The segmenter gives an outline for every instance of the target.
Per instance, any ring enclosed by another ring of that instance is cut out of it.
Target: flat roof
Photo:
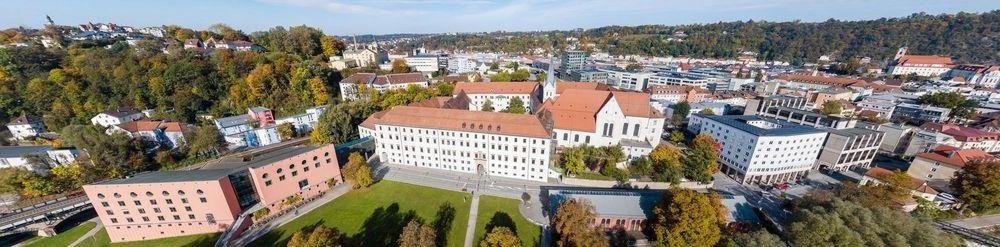
[[[214,181],[219,179],[232,173],[232,170],[222,169],[213,169],[209,170],[187,170],[165,171],[155,171],[136,174],[130,177],[96,183],[96,185],[115,185],[130,184],[153,183],[191,182],[202,181]]]
[[[880,131],[864,128],[854,127],[856,128],[842,129],[830,129],[829,132],[830,132],[837,135],[844,136],[849,136],[847,137],[853,136],[868,135],[873,134],[880,133]]]
[[[232,170],[250,168],[256,168],[282,160],[290,158],[300,154],[315,150],[320,148],[323,146],[305,145],[295,145],[297,146],[283,147],[274,149],[266,150],[262,152],[246,154],[241,156],[228,157],[214,161],[214,164],[207,164],[204,168],[211,169],[221,169]]]
[[[585,190],[563,189],[548,190],[550,215],[554,215],[560,204],[568,199],[585,200],[594,207],[596,215],[605,216],[615,216],[653,218],[652,211],[653,207],[662,199],[665,191],[635,191],[613,190]]]
[[[0,146],[0,158],[20,158],[28,154],[32,154],[52,150],[52,146]]]
[[[795,124],[790,122],[761,117],[754,115],[717,115],[696,113],[692,115],[716,121],[720,123],[757,136],[777,136],[798,135],[820,133],[826,133],[825,131],[812,127]],[[780,127],[768,129],[755,126],[747,123],[749,121],[763,121],[775,124]]]

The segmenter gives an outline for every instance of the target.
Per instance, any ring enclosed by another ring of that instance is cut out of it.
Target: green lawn
[[[52,237],[36,237],[28,240],[24,246],[28,247],[43,246],[67,246],[95,227],[96,223],[87,221],[89,222],[84,222],[70,229],[60,233]]]
[[[417,219],[429,224],[439,232],[448,232],[439,236],[439,241],[446,241],[446,246],[461,246],[464,241],[465,230],[468,217],[470,194],[383,180],[366,189],[350,192],[276,229],[254,242],[250,246],[284,246],[293,233],[301,229],[321,224],[335,228],[347,236],[349,242],[346,246],[395,246],[401,229],[412,219]]]
[[[214,245],[220,234],[216,233],[201,234],[166,238],[140,241],[136,241],[117,243],[111,243],[108,235],[105,229],[102,229],[91,238],[86,239],[77,246],[82,247],[105,247],[109,246],[114,247],[135,247],[158,246],[165,246],[178,247],[182,246],[187,247],[214,246]]]
[[[519,211],[519,200],[488,196],[481,196],[480,199],[475,238],[477,246],[485,235],[487,226],[505,226],[516,232],[521,241],[523,246],[529,247],[540,246],[541,228],[525,219]]]

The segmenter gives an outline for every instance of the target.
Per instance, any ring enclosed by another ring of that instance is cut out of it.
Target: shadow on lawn
[[[487,224],[485,228],[485,234],[489,234],[494,228],[499,227],[506,227],[512,231],[517,236],[517,228],[515,223],[513,219],[510,215],[505,212],[496,212],[491,218]]]
[[[405,225],[412,220],[419,218],[413,210],[401,212],[398,204],[394,203],[386,207],[381,207],[376,209],[365,221],[360,232],[350,237],[348,241],[348,246],[396,246],[400,234]]]
[[[447,236],[452,227],[452,224],[455,218],[456,213],[456,209],[452,206],[450,202],[446,202],[440,205],[438,210],[436,214],[436,220],[430,225],[434,228],[436,235],[436,242],[438,246],[447,246]]]

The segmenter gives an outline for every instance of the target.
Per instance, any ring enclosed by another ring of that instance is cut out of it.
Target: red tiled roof
[[[387,78],[384,80],[391,84],[403,84],[427,81],[426,77],[423,76],[423,74],[414,72],[416,73],[387,74],[389,75],[380,76]]]
[[[964,142],[977,142],[987,140],[995,140],[1000,139],[1000,134],[989,132],[974,128],[943,123],[933,123],[929,122],[922,125],[921,128],[935,131],[943,133],[953,137],[957,140]]]
[[[960,168],[970,161],[984,159],[993,159],[993,156],[981,150],[975,149],[966,149],[962,150],[952,146],[946,145],[939,145],[930,152],[917,154],[916,157],[936,161]]]
[[[182,132],[182,126],[177,122],[156,121],[152,120],[138,120],[136,121],[128,122],[116,125],[116,126],[132,133],[144,131],[152,131],[156,129],[161,129],[165,132]]]
[[[539,88],[540,84],[536,82],[461,82],[456,84],[453,92],[464,92],[467,94],[532,94]]]
[[[539,107],[538,112],[547,111],[551,114],[555,128],[588,132],[594,132],[596,128],[596,115],[606,104],[610,99],[614,98],[624,115],[648,118],[662,118],[662,114],[654,109],[649,104],[649,95],[644,93],[590,90],[580,89],[568,89],[553,100],[546,101]]]
[[[357,73],[343,79],[338,83],[349,83],[356,84],[360,83],[364,84],[371,83],[377,75],[373,73]]]
[[[424,128],[470,132],[492,134],[509,135],[539,138],[547,138],[551,136],[539,119],[533,115],[448,109],[407,106],[397,106],[388,110],[374,114],[363,122],[363,126],[387,125]]]
[[[897,66],[918,66],[941,65],[947,67],[955,65],[950,57],[937,56],[929,55],[903,55],[897,62]]]
[[[810,75],[804,74],[782,74],[777,77],[783,80],[799,82],[805,83],[820,84],[840,86],[844,87],[849,86],[865,86],[867,83],[863,80],[851,78],[839,77],[817,76]]]
[[[593,82],[561,82],[556,84],[556,93],[559,94],[563,93],[566,89],[583,89],[592,90],[611,91],[610,87],[604,84]]]

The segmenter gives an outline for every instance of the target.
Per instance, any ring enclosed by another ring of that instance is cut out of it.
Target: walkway
[[[958,226],[969,229],[978,229],[992,226],[996,225],[1000,225],[1000,214],[996,214],[992,215],[988,215],[969,218],[954,220],[947,222]]]
[[[473,242],[474,242],[474,237],[475,233],[478,214],[479,198],[479,193],[473,193],[473,197],[471,203],[465,238],[464,245],[466,247],[471,247],[475,246]]]
[[[350,184],[345,182],[337,185],[319,198],[306,202],[293,212],[287,212],[264,224],[248,230],[236,239],[230,242],[227,246],[247,246],[252,242],[258,238],[287,223],[343,195],[350,191],[351,187]]]
[[[74,247],[78,245],[82,242],[92,237],[103,228],[103,224],[101,222],[98,218],[94,218],[90,220],[88,220],[96,223],[95,227],[83,235],[72,243],[67,246],[71,247]]]

